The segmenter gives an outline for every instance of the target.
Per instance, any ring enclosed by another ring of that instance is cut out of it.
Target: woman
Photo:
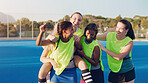
[[[57,30],[58,36],[56,38],[59,40],[55,42],[55,43],[49,40],[44,40],[44,42],[41,41],[43,32],[44,34],[44,29],[45,25],[44,25],[40,27],[40,31],[41,31],[37,39],[37,43],[41,42],[40,43],[40,45],[47,45],[52,43],[56,45],[55,46],[54,50],[52,50],[51,54],[48,54],[49,52],[46,48],[43,52],[40,60],[44,63],[40,70],[39,75],[39,82],[41,83],[45,83],[46,81],[46,77],[47,73],[51,70],[50,78],[51,82],[70,82],[75,83],[76,81],[76,79],[75,66],[76,65],[78,67],[82,70],[82,73],[87,75],[88,77],[85,81],[89,83],[91,83],[92,82],[91,75],[86,73],[90,73],[87,66],[86,65],[84,61],[79,58],[79,56],[75,56],[78,57],[74,60],[76,61],[73,60],[74,51],[75,51],[77,47],[77,49],[81,49],[81,45],[77,39],[76,36],[73,36],[73,30],[71,22],[66,21],[62,21],[64,22],[58,23]],[[50,68],[53,66],[53,69]],[[73,47],[75,46],[76,48]],[[75,63],[75,64],[74,66],[74,62]],[[85,77],[87,76],[82,76]]]
[[[69,21],[71,22],[73,26],[74,34],[75,35],[79,36],[79,37],[83,35],[83,31],[79,28],[78,28],[81,23],[83,18],[82,14],[78,12],[74,12],[71,16]],[[55,26],[54,31],[51,36],[50,34],[46,39],[46,40],[49,39],[52,41],[56,41],[58,39],[54,36],[57,34],[57,30]]]
[[[77,12],[76,12],[72,14],[70,18],[70,22],[72,23],[74,32],[74,35],[77,35],[79,37],[83,35],[83,31],[79,28],[78,28],[82,21],[82,17],[83,18],[81,13]],[[46,40],[51,40],[49,41],[56,42],[58,40],[57,37],[54,36],[57,34],[57,29],[55,26],[54,33],[53,31],[52,35],[50,35],[47,37],[45,41],[44,40],[42,41],[39,40],[43,40],[41,39],[37,40],[36,45],[41,46],[45,46],[42,48],[46,49],[44,48],[49,49],[48,51],[55,47],[55,45],[53,44],[49,44],[48,46],[44,44],[41,45],[42,42],[44,42],[42,43],[46,42]],[[40,69],[39,76],[38,77],[43,79],[46,75],[41,74],[42,72]],[[74,56],[74,58],[80,59],[78,61],[82,62],[80,60],[82,60],[79,58],[81,57],[78,56]],[[79,75],[77,75],[78,79],[80,79],[80,74],[76,73]],[[44,64],[46,68],[47,65],[45,64],[44,63],[42,67],[44,67]],[[47,79],[50,79],[48,78],[49,76],[49,74],[48,73]],[[76,71],[81,71],[79,69]],[[77,55],[77,52],[74,54]],[[75,63],[79,63],[77,62],[75,61]],[[46,25],[41,25],[44,26]],[[79,80],[77,81],[80,82]],[[41,36],[40,38],[42,38]]]
[[[107,42],[106,44],[107,48],[106,48],[99,42],[101,49],[107,53],[108,64],[110,69],[109,77],[108,78],[108,82],[111,83],[124,83],[122,82],[130,83],[134,83],[135,77],[135,72],[131,57],[132,54],[131,54],[134,42],[133,43],[133,39],[135,39],[135,38],[131,23],[129,21],[122,19],[124,20],[120,20],[117,24],[116,28],[116,32],[107,32],[102,35],[97,35],[97,39],[102,40],[106,40]]]
[[[104,69],[101,58],[102,51],[100,47],[99,48],[98,39],[97,41],[96,36],[98,32],[97,27],[95,23],[91,23],[87,25],[85,29],[84,34],[81,38],[81,42],[83,47],[83,50],[79,51],[81,50],[78,50],[78,54],[79,52],[80,54],[83,58],[82,59],[84,60],[88,67],[91,73],[92,77],[94,83],[104,83],[104,76],[103,71]],[[83,74],[82,75],[83,77]]]

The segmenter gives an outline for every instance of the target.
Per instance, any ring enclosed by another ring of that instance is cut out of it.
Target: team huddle
[[[84,32],[79,28],[78,28],[81,23],[83,18],[81,14],[82,13],[76,12],[71,15],[71,16],[69,21],[65,21],[58,23],[57,27],[55,27],[54,32],[50,35],[44,40],[41,39],[43,35],[46,30],[46,24],[41,25],[40,28],[40,32],[38,36],[36,41],[36,45],[41,46],[43,46],[44,49],[40,58],[40,60],[43,64],[41,68],[40,69],[38,76],[38,83],[48,83],[50,80],[50,83],[80,83],[80,80],[76,80],[79,75],[76,71],[76,68],[79,68],[81,71],[81,83],[104,83],[104,72],[103,74],[104,69],[101,58],[102,54],[102,50],[106,52],[107,54],[107,58],[110,71],[108,77],[108,83],[134,83],[135,77],[135,72],[131,57],[132,57],[133,40],[135,38],[131,23],[128,21],[124,19],[121,20],[117,23],[115,32],[106,32],[102,34],[98,34],[98,32],[97,25],[94,23],[90,23],[85,27]],[[106,41],[106,49],[99,41],[99,40]],[[47,75],[51,76],[50,77],[46,79]]]

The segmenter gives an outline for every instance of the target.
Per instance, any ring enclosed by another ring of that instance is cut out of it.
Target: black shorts
[[[127,82],[131,81],[135,79],[135,69],[133,67],[133,69],[125,73],[115,73],[111,71],[110,71],[108,79],[109,82],[116,83],[120,83]]]
[[[93,83],[104,83],[104,74],[102,70],[101,69],[101,68],[98,69],[89,71],[91,72],[92,80],[93,78]],[[81,80],[83,80],[84,81],[82,77],[81,75]]]
[[[104,74],[102,70],[100,69],[102,68],[100,68],[96,70],[92,70],[90,71],[92,76],[93,82],[94,83],[104,83]]]

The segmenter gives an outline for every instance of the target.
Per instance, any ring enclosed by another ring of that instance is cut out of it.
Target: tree
[[[131,18],[123,18],[125,19],[129,21],[129,22],[133,22],[133,19]]]
[[[105,17],[99,16],[94,17],[97,19],[107,19]]]
[[[20,23],[21,21],[21,27],[22,31],[31,31],[32,30],[30,26],[32,25],[30,24],[32,24],[28,18],[21,18],[19,21],[18,19],[16,23],[15,23],[18,27],[19,30]]]
[[[138,15],[136,15],[132,18],[135,19],[139,19],[141,17]]]
[[[133,22],[133,28],[137,29],[138,31],[140,29],[141,25],[141,20],[139,19],[134,19]]]
[[[32,30],[31,27],[28,26],[32,24],[28,18],[22,18],[21,21],[22,31],[31,31]]]
[[[0,24],[0,37],[6,37],[7,35],[7,29],[6,24]]]
[[[117,24],[118,21],[114,19],[111,19],[111,20],[108,25],[109,28],[114,28]]]
[[[62,18],[63,19],[58,20],[58,22],[67,21],[71,20],[69,19],[71,18],[67,15]]]
[[[39,23],[38,25],[37,21],[33,21],[34,32],[35,31],[39,31]]]
[[[148,29],[148,20],[142,20],[141,22],[141,26],[146,29],[147,27]]]
[[[80,26],[81,30],[82,29],[83,31],[89,22],[87,18],[84,18],[83,17],[82,22]]]
[[[122,19],[121,15],[120,15],[115,18],[118,22],[119,21]]]

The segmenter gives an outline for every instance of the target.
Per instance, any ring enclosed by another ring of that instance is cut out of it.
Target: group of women
[[[108,82],[111,83],[134,83],[135,77],[135,72],[131,57],[132,57],[132,53],[133,41],[135,38],[131,23],[128,21],[123,19],[118,22],[116,27],[116,31],[114,32],[108,32],[101,34],[102,35],[96,33],[98,33],[97,25],[95,23],[91,23],[87,25],[83,34],[83,31],[79,28],[78,27],[81,23],[83,18],[81,14],[82,13],[76,12],[71,15],[71,16],[69,21],[65,21],[58,23],[57,27],[52,35],[50,35],[44,40],[42,40],[42,37],[45,31],[46,24],[40,26],[40,32],[38,37],[35,43],[39,46],[44,46],[44,49],[41,56],[40,61],[44,63],[43,64],[39,71],[38,80],[39,83],[45,83],[49,80],[50,80],[50,83],[75,83],[80,82],[77,79],[76,68],[79,68],[81,71],[81,80],[84,80],[85,83],[104,83],[104,76],[103,72],[104,68],[101,60],[102,50],[106,52],[107,54],[108,63],[110,70],[110,72],[108,78]],[[107,41],[106,46],[106,48],[97,40],[100,40]],[[47,73],[49,76],[50,74],[50,78],[46,80]]]

